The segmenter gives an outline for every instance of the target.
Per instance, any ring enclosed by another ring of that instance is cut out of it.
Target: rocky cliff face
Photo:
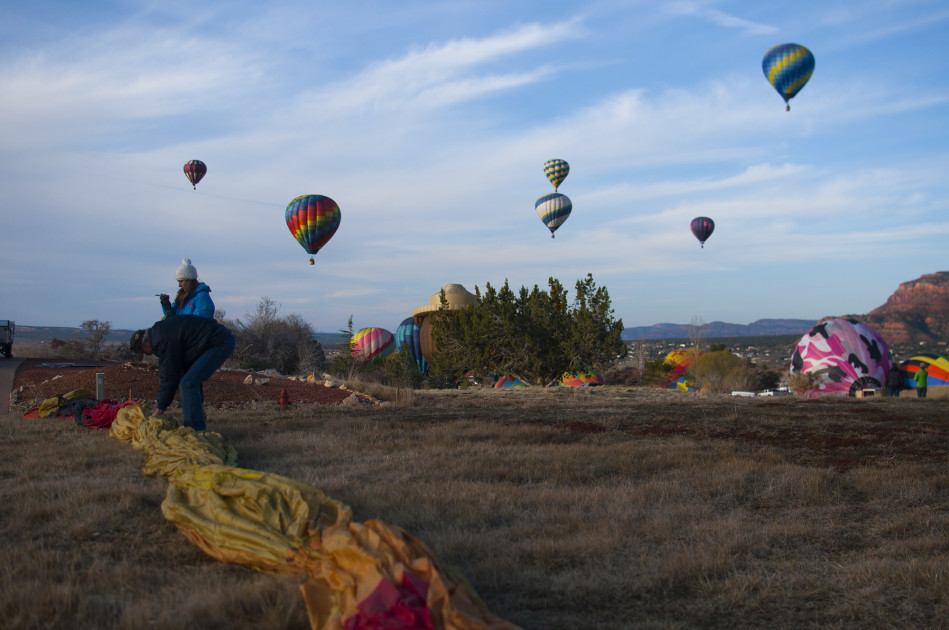
[[[890,345],[912,343],[924,341],[930,342],[949,339],[949,272],[944,271],[922,276],[918,279],[902,283],[884,304],[859,319],[871,325]]]

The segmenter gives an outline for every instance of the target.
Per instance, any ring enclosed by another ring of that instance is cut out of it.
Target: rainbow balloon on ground
[[[666,382],[669,388],[691,391],[690,387],[684,376],[689,367],[704,353],[697,348],[688,348],[684,349],[676,349],[669,352],[663,362],[673,367]]]
[[[916,387],[913,377],[921,367],[925,367],[928,377],[927,387],[942,386],[949,386],[949,357],[935,353],[923,353],[912,357],[899,365],[903,378],[904,386],[911,388]]]
[[[601,374],[591,371],[575,371],[573,372],[565,372],[560,379],[559,385],[574,387],[601,385],[605,382]]]
[[[362,329],[354,334],[351,340],[351,354],[356,359],[366,361],[378,358],[386,358],[396,350],[394,335],[387,329],[371,327]]]
[[[798,342],[792,357],[790,374],[808,373],[818,376],[818,387],[811,393],[819,395],[855,395],[855,392],[863,389],[882,388],[891,365],[889,348],[880,335],[869,325],[852,319],[834,318],[818,323]]]
[[[512,375],[505,375],[495,383],[494,388],[500,389],[513,388],[523,388],[527,386],[518,378]]]
[[[420,373],[424,374],[428,371],[429,366],[422,353],[421,346],[421,329],[415,322],[414,317],[406,317],[397,328],[395,334],[395,344],[397,352],[408,352],[416,364]]]

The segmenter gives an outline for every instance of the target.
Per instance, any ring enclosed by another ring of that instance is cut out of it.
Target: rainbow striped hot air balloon
[[[535,210],[538,216],[551,232],[551,238],[554,238],[554,232],[564,223],[571,213],[572,209],[572,203],[568,197],[560,193],[556,192],[541,196],[535,203]]]
[[[949,357],[935,353],[923,353],[912,357],[898,365],[904,377],[903,382],[906,387],[911,388],[916,387],[913,377],[920,367],[925,367],[928,374],[928,387],[941,386],[949,386]]]
[[[565,372],[562,376],[559,383],[560,386],[569,386],[574,387],[602,385],[604,382],[604,378],[600,373],[591,371],[576,371],[572,372]]]
[[[377,358],[386,358],[396,350],[394,335],[387,329],[371,327],[362,329],[354,334],[351,340],[351,354],[356,359],[365,361]]]
[[[501,378],[495,383],[494,388],[498,389],[519,388],[525,388],[526,386],[522,381],[515,376],[508,374]]]
[[[569,173],[570,168],[568,163],[564,160],[560,159],[551,159],[544,163],[544,174],[554,186],[556,191],[561,183],[562,183]]]
[[[341,215],[338,205],[331,198],[321,195],[309,194],[294,198],[288,205],[285,212],[286,223],[291,233],[297,241],[311,257],[308,264],[314,265],[313,256],[332,238],[340,225]]]
[[[764,74],[773,87],[782,97],[787,105],[786,110],[790,110],[789,102],[805,85],[813,73],[815,66],[815,59],[810,50],[803,46],[791,43],[787,43],[772,47],[766,52],[762,61],[762,67]]]

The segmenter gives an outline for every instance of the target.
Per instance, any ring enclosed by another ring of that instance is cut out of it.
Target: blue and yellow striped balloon
[[[771,48],[765,54],[762,63],[762,68],[765,76],[786,103],[788,112],[790,108],[788,101],[796,95],[805,85],[813,73],[815,66],[815,59],[810,50],[803,46],[791,43],[786,43]]]
[[[560,185],[569,173],[570,168],[568,163],[564,160],[560,159],[550,159],[544,163],[544,171],[545,175],[554,186],[556,191]]]
[[[560,193],[555,192],[539,197],[535,203],[535,210],[538,216],[551,232],[551,238],[554,238],[554,233],[559,226],[564,223],[569,216],[572,210],[572,203],[568,197]]]

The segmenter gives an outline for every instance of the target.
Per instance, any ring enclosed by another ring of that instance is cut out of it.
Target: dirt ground
[[[423,390],[416,393],[416,412],[420,417],[446,410],[449,416],[456,405],[504,405],[506,414],[528,421],[540,411],[563,419],[557,426],[571,433],[615,433],[645,437],[678,437],[723,440],[746,446],[763,445],[790,454],[797,463],[826,466],[843,472],[857,466],[886,467],[897,461],[945,461],[949,456],[949,398],[929,399],[879,397],[868,399],[837,397],[806,399],[796,396],[741,398],[721,394],[689,393],[645,387],[616,385],[593,388],[531,388],[519,390],[472,389],[466,390]],[[68,363],[47,359],[25,359],[16,370],[10,413],[22,415],[45,400],[83,387],[95,392],[97,372],[104,375],[106,399],[153,402],[160,384],[156,365],[145,363]],[[285,390],[289,404],[338,404],[349,398],[372,405],[370,396],[335,386],[237,370],[217,371],[204,386],[206,406],[221,409],[246,409],[264,401],[277,403]]]
[[[65,362],[48,359],[25,359],[17,368],[13,385],[14,394],[11,400],[11,412],[24,411],[36,406],[44,400],[82,388],[96,392],[96,373],[103,373],[105,398],[116,400],[154,401],[159,387],[159,377],[156,365],[145,363],[97,363]],[[272,375],[234,370],[219,370],[205,383],[203,389],[206,404],[221,406],[239,406],[262,401],[278,402],[282,392],[286,392],[290,404],[338,404],[354,392],[334,387]]]

